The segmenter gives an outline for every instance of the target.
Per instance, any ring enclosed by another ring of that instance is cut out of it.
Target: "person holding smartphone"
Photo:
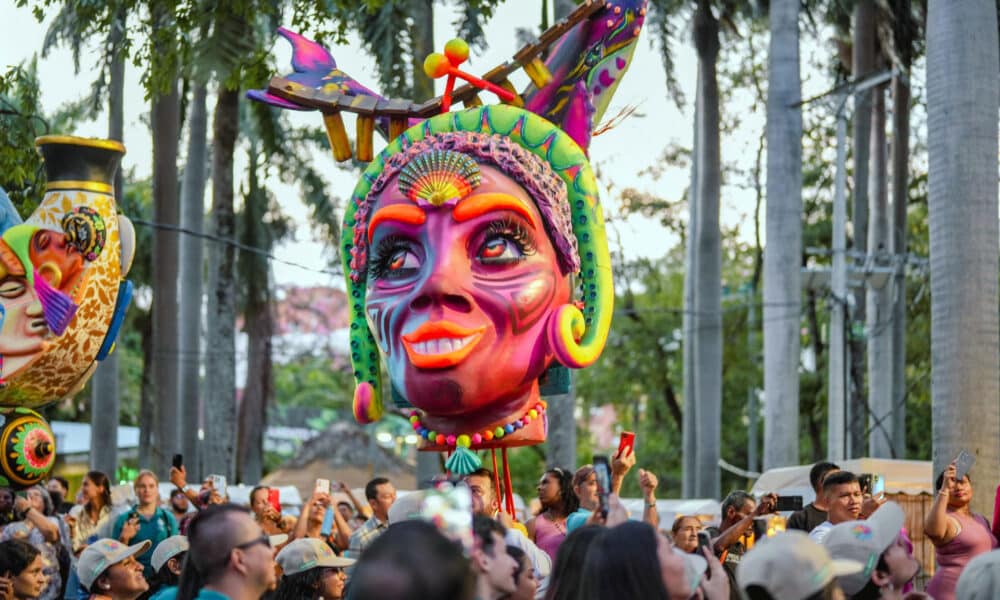
[[[148,581],[154,577],[155,571],[151,564],[151,559],[157,546],[167,538],[178,534],[178,523],[172,513],[159,505],[159,483],[155,473],[146,469],[139,473],[133,485],[138,502],[132,509],[118,516],[112,531],[111,537],[126,545],[133,545],[148,540],[150,544],[150,551],[138,555],[137,559],[143,567],[144,576]]]
[[[973,496],[972,483],[967,472],[959,478],[955,460],[936,478],[938,491],[924,524],[924,531],[935,547],[936,560],[938,567],[926,590],[935,600],[953,600],[959,575],[967,563],[974,557],[998,547],[998,541],[991,531],[989,522],[984,516],[972,513],[970,506]]]
[[[283,515],[270,501],[270,488],[266,486],[258,486],[253,488],[250,494],[250,506],[256,521],[268,535],[289,534],[295,527],[297,521],[294,517]]]
[[[45,587],[38,597],[44,600],[52,600],[60,597],[63,581],[59,559],[60,549],[65,547],[69,543],[68,531],[54,514],[54,507],[48,494],[44,487],[37,485],[27,489],[24,495],[15,498],[15,513],[21,519],[6,527],[0,535],[0,541],[19,539],[30,543],[41,552],[44,563],[43,572],[47,580]]]

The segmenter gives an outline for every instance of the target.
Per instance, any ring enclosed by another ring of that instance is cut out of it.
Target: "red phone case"
[[[616,456],[620,458],[627,447],[630,453],[634,452],[634,446],[635,432],[623,431],[620,436],[620,441]]]
[[[268,492],[268,500],[271,505],[277,512],[281,513],[280,498],[280,490],[275,488],[270,488]]]

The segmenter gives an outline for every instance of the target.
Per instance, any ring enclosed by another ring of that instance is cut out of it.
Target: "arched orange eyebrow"
[[[422,225],[426,220],[426,215],[422,209],[417,206],[408,204],[395,204],[379,209],[372,217],[369,223],[367,235],[369,244],[371,243],[374,231],[380,224],[386,221],[394,221],[406,224],[415,225]]]
[[[467,197],[459,202],[452,211],[453,217],[457,222],[464,222],[494,211],[507,210],[517,213],[528,221],[535,229],[539,227],[537,220],[522,200],[511,195],[503,193],[484,193]]]

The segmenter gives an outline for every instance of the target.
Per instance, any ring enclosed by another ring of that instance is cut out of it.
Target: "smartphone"
[[[334,507],[328,506],[326,510],[321,528],[321,534],[324,538],[329,536],[332,531],[332,527],[334,520]]]
[[[968,473],[975,462],[975,456],[963,449],[958,455],[955,460],[956,466],[956,481],[962,480]]]
[[[873,496],[877,496],[885,493],[885,477],[876,474],[872,482],[871,492]]]
[[[172,466],[178,469],[182,468],[183,464],[183,458],[182,454],[174,454],[172,460]]]
[[[268,500],[269,504],[273,507],[276,512],[281,513],[280,490],[276,488],[268,488]]]
[[[711,539],[707,531],[699,531],[697,535],[698,537],[698,550],[695,554],[701,555],[701,551],[703,548],[712,551]]]
[[[607,518],[608,508],[608,496],[611,491],[611,470],[609,460],[607,456],[595,455],[593,458],[593,465],[596,475],[598,485],[599,501],[599,509],[603,517]]]
[[[884,479],[880,474],[874,473],[863,473],[858,476],[859,485],[863,494],[874,496],[884,492]]]
[[[331,487],[331,483],[329,479],[318,478],[315,484],[314,493],[319,493],[330,494]]]
[[[623,431],[620,435],[619,447],[615,456],[618,457],[624,456],[623,452],[627,449],[629,453],[634,453],[634,448],[635,432]]]
[[[803,506],[803,496],[778,496],[776,505],[775,506],[775,510],[779,512],[794,511],[802,510]]]
[[[214,474],[209,476],[209,480],[211,481],[212,487],[221,497],[225,498],[227,495],[227,481],[225,475],[216,475]]]

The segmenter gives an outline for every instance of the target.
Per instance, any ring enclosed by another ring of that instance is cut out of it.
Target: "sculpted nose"
[[[420,286],[410,303],[411,310],[418,311],[426,311],[435,308],[444,308],[463,313],[472,312],[472,301],[468,294],[463,288],[463,280],[472,276],[465,269],[451,261],[442,260],[436,262],[432,265],[433,269]]]

